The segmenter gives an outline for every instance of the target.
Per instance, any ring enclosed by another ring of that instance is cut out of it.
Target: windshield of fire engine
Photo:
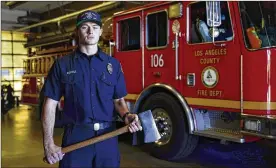
[[[256,1],[252,2],[248,1],[244,1],[239,3],[241,15],[243,30],[244,37],[247,48],[252,49],[256,49],[265,48],[269,47],[276,46],[276,2],[270,1],[262,1]]]

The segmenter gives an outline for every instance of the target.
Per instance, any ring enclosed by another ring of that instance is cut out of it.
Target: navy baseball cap
[[[101,27],[102,25],[101,19],[100,15],[96,12],[89,10],[84,12],[83,12],[78,15],[76,23],[76,27],[80,26],[82,23],[86,22],[90,21],[88,22],[93,22],[97,24]]]

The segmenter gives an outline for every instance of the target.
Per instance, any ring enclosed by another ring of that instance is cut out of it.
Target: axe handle
[[[61,149],[62,153],[64,153],[64,154],[80,148],[103,141],[110,138],[123,134],[129,131],[128,127],[130,126],[128,125],[127,125],[123,127],[111,132],[86,140],[69,146],[65,147]],[[44,162],[47,162],[46,157],[43,158]]]
[[[64,153],[64,154],[80,148],[103,141],[110,138],[120,135],[129,131],[128,128],[129,126],[127,125],[123,127],[114,131],[110,132],[106,134],[101,135],[87,140],[81,142],[68,146],[61,149],[62,153]]]

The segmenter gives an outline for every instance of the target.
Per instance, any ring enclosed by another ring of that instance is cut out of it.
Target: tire
[[[193,152],[196,147],[198,143],[198,136],[193,135],[189,134],[188,128],[187,119],[181,106],[175,98],[168,94],[162,92],[160,93],[156,93],[148,98],[142,106],[140,111],[152,110],[153,116],[160,134],[165,132],[166,133],[165,137],[164,134],[161,139],[157,142],[145,145],[144,149],[152,155],[160,159],[172,161],[178,161],[185,158]],[[167,129],[163,128],[166,121],[166,125]],[[165,114],[163,113],[167,113],[167,117]],[[163,122],[163,127],[161,126]],[[161,121],[164,120],[165,122]],[[171,133],[168,132],[171,131]]]

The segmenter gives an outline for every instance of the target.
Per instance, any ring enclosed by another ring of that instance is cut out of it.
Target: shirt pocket
[[[83,87],[82,84],[82,80],[81,76],[73,75],[69,75],[71,76],[62,76],[61,81],[62,85],[63,83],[64,90],[64,94],[65,98],[73,97],[78,96],[77,93],[81,93]]]
[[[106,100],[112,100],[113,98],[114,92],[114,88],[116,84],[114,80],[110,77],[103,78],[99,77],[98,79],[97,86],[97,90],[100,96],[101,97],[105,99]]]

